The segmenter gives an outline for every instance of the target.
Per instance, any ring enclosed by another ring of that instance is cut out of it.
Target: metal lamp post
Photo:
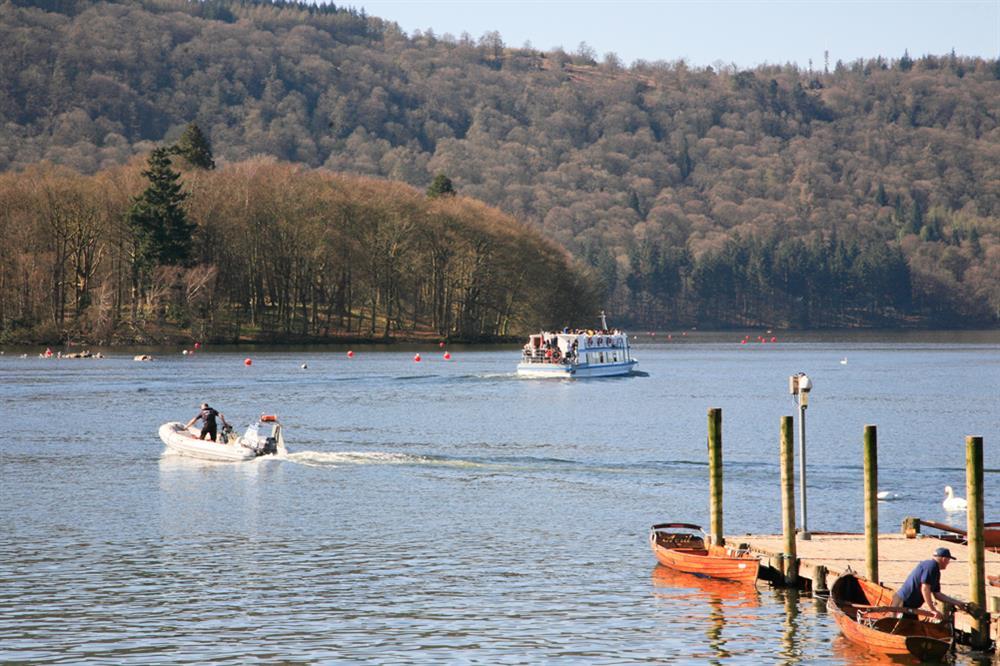
[[[811,535],[808,530],[807,521],[806,465],[805,413],[808,405],[808,399],[812,386],[810,378],[803,372],[792,376],[789,381],[790,393],[797,398],[797,402],[799,409],[799,445],[800,479],[801,529],[800,536],[801,540],[811,540]]]

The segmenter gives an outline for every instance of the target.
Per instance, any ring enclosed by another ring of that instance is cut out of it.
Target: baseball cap
[[[934,552],[933,557],[944,557],[953,560],[957,559],[951,554],[949,549],[944,547],[938,547]]]

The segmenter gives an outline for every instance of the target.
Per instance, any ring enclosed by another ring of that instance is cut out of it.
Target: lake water
[[[940,506],[946,483],[965,493],[965,435],[985,436],[987,520],[1000,520],[1000,334],[811,337],[741,345],[739,333],[642,338],[635,348],[642,376],[586,381],[528,380],[515,378],[518,349],[453,348],[448,362],[437,347],[423,347],[421,363],[412,361],[415,348],[357,349],[353,360],[339,350],[159,351],[153,363],[133,363],[130,352],[109,350],[104,360],[43,360],[8,348],[0,359],[0,403],[6,432],[0,443],[0,661],[141,663],[272,662],[479,663],[864,663],[870,658],[844,641],[820,600],[759,586],[754,592],[658,569],[646,542],[648,526],[659,521],[709,522],[705,416],[710,406],[723,408],[726,533],[780,532],[778,433],[780,416],[795,414],[787,377],[804,370],[815,382],[807,414],[809,529],[863,531],[861,436],[866,423],[879,427],[880,487],[902,496],[880,506],[881,531],[897,531],[905,515],[964,525],[964,515],[948,516]],[[280,415],[291,455],[239,464],[210,464],[165,453],[156,430],[162,422],[190,419],[205,399],[241,428],[263,411]]]

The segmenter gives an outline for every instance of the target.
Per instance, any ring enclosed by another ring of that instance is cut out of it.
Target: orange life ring
[[[262,422],[276,422],[277,420],[277,416],[275,415],[261,415],[260,420]]]

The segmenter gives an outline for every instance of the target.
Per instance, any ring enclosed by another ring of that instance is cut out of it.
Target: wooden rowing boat
[[[839,577],[831,587],[828,608],[844,635],[847,639],[874,652],[891,655],[909,655],[924,661],[939,661],[951,649],[953,637],[952,624],[935,620],[932,613],[917,609],[907,609],[891,606],[893,592],[890,588],[865,580],[850,572]]]
[[[939,538],[957,543],[968,544],[968,539],[967,530],[941,522],[919,519],[915,519],[917,524],[941,530],[946,534],[937,536]],[[983,528],[983,539],[985,547],[992,552],[1000,552],[1000,522],[985,522]]]
[[[660,564],[682,572],[713,578],[751,583],[756,580],[760,562],[749,552],[729,549],[722,546],[706,545],[700,526],[683,523],[663,523],[651,526],[649,538],[652,551]],[[683,532],[676,532],[671,530],[687,530]]]

